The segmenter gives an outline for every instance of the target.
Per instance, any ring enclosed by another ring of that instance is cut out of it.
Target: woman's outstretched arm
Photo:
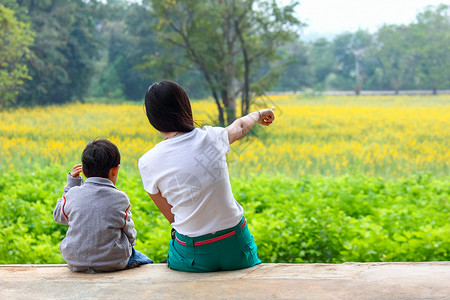
[[[264,109],[259,111],[255,111],[247,115],[236,120],[226,128],[228,133],[229,141],[230,144],[240,139],[257,123],[259,123],[265,126],[269,125],[273,122],[275,118],[273,113],[274,107],[268,109]]]

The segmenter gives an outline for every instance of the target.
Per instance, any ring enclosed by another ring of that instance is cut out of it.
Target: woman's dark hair
[[[181,132],[191,132],[194,128],[194,124],[190,102],[189,98],[183,88],[173,81],[163,81],[154,83],[150,86],[145,96],[145,106],[147,118],[153,127],[159,131],[164,132],[172,132],[176,131]]]
[[[82,170],[86,177],[99,177],[108,178],[110,169],[114,168],[120,164],[120,153],[116,145],[109,141],[104,139],[98,139],[89,141],[82,154]]]

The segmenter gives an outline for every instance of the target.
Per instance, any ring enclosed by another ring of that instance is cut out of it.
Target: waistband
[[[177,242],[181,245],[186,246],[194,246],[194,247],[212,243],[225,239],[234,235],[245,227],[246,223],[245,217],[243,217],[241,221],[235,226],[224,230],[219,231],[214,234],[207,234],[202,236],[196,237],[190,237],[177,233],[175,234],[175,238]]]

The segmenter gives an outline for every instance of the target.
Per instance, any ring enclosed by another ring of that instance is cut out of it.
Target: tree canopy
[[[30,30],[30,26],[16,19],[12,10],[6,8],[0,3],[0,92],[0,108],[9,106],[15,102],[20,86],[24,84],[24,79],[32,79],[28,74],[26,62],[30,57],[31,53],[29,47],[33,44],[34,36],[33,32]]]
[[[296,0],[283,5],[273,0],[145,0],[141,1],[115,0],[3,0],[1,8],[0,47],[0,105],[37,105],[81,101],[87,97],[101,97],[107,100],[117,99],[142,100],[147,88],[152,82],[167,79],[179,81],[192,98],[212,97],[217,105],[218,124],[228,124],[238,115],[249,111],[255,97],[269,91],[293,91],[354,90],[357,95],[363,90],[391,90],[428,89],[436,93],[441,89],[450,89],[450,22],[448,5],[429,6],[419,13],[415,21],[406,25],[385,25],[374,33],[361,29],[355,32],[344,32],[329,40],[324,38],[307,42],[301,39],[302,21],[296,18]]]
[[[153,9],[151,14],[157,21],[155,27],[160,43],[166,47],[166,51],[148,56],[148,62],[142,68],[157,68],[164,71],[168,74],[176,75],[187,70],[199,71],[203,75],[205,84],[217,104],[220,125],[232,123],[236,116],[236,98],[240,94],[242,99],[241,112],[245,115],[249,110],[251,99],[251,91],[257,94],[270,88],[270,80],[276,73],[276,68],[269,68],[263,75],[258,71],[264,62],[274,62],[278,60],[277,47],[289,41],[293,41],[297,36],[297,29],[301,24],[294,16],[294,9],[297,3],[293,2],[281,8],[275,1],[252,0],[194,1],[188,0],[172,1],[168,0],[164,1],[155,0],[149,2]],[[175,51],[173,47],[182,51]]]

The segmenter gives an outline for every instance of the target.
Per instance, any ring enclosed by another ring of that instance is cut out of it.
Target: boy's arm
[[[123,230],[126,236],[127,236],[130,243],[133,247],[135,245],[135,241],[137,233],[137,232],[134,227],[134,223],[132,219],[131,218],[131,213],[130,208],[128,208],[127,215],[127,220],[124,227],[123,226]]]
[[[131,245],[134,246],[137,233],[135,229],[134,223],[132,219],[132,214],[130,210],[131,206],[127,196],[128,207],[125,211],[125,216],[124,220],[123,231],[127,237]]]
[[[247,115],[236,120],[226,128],[228,133],[229,143],[231,144],[236,141],[240,139],[257,123],[267,126],[271,124],[274,120],[274,116],[273,111],[274,107],[271,108],[253,112]]]
[[[53,213],[54,220],[59,223],[64,225],[68,225],[68,220],[67,216],[64,211],[65,203],[66,205],[66,200],[65,196],[68,191],[73,187],[82,185],[83,181],[79,174],[81,171],[81,165],[75,165],[72,171],[67,176],[67,183],[64,188],[64,192],[61,198],[57,200],[57,203]]]

